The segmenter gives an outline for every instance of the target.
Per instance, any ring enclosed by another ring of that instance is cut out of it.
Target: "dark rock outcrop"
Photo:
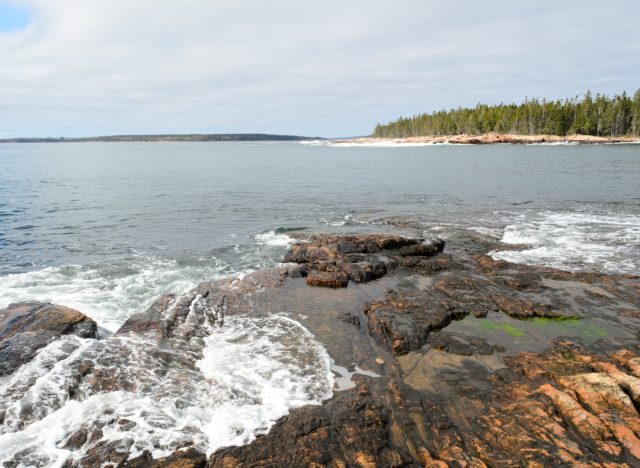
[[[517,352],[517,347],[508,349],[484,337],[445,331],[452,322],[471,315],[481,322],[497,315],[516,322],[537,319],[541,327],[548,321],[567,320],[570,325],[594,317],[613,321],[635,334],[640,330],[635,314],[619,312],[636,309],[640,294],[636,277],[573,273],[501,262],[481,255],[446,254],[420,256],[428,250],[397,242],[395,252],[382,252],[393,261],[394,280],[386,284],[384,295],[363,305],[362,310],[339,314],[335,319],[354,326],[354,337],[366,333],[395,356],[374,359],[385,370],[379,378],[358,377],[358,388],[339,393],[321,407],[300,408],[281,420],[268,434],[259,437],[248,446],[223,448],[212,455],[207,466],[471,466],[636,466],[640,461],[640,428],[637,411],[640,392],[640,351],[635,340],[609,339],[581,343],[581,338],[541,342],[544,352]],[[313,271],[344,271],[345,263],[359,264],[372,255],[351,238],[346,242],[318,243],[312,238],[310,247],[294,247],[287,258],[303,262]],[[337,416],[348,413],[346,421]],[[326,245],[341,245],[341,250]]]
[[[178,405],[190,406],[187,396],[196,388],[208,388],[195,363],[202,357],[202,344],[213,326],[222,326],[236,315],[262,318],[284,312],[301,323],[323,344],[338,367],[343,367],[348,384],[321,405],[296,408],[248,445],[218,449],[206,461],[202,446],[185,439],[170,457],[153,460],[150,450],[165,449],[152,440],[141,455],[129,459],[132,440],[102,438],[107,431],[136,431],[134,420],[104,412],[93,424],[68,435],[57,446],[83,452],[66,466],[97,466],[109,460],[114,466],[131,467],[347,466],[382,467],[392,466],[469,467],[500,466],[640,466],[640,360],[639,277],[570,272],[508,263],[477,254],[487,246],[473,247],[473,240],[457,242],[466,249],[443,252],[444,242],[375,234],[354,236],[316,235],[293,245],[285,260],[295,264],[254,273],[239,279],[205,282],[183,296],[165,295],[143,313],[132,316],[114,336],[99,342],[87,359],[81,355],[65,369],[67,398],[75,398],[79,388],[85,395],[121,391],[156,397],[155,388]],[[21,322],[31,309],[23,304],[1,320],[3,342],[37,334],[39,318]],[[73,313],[74,320],[48,322],[58,336],[69,332],[85,336],[83,321]],[[25,426],[38,419],[38,408],[32,408],[19,422]],[[307,287],[315,283],[335,289]],[[133,354],[137,365],[127,367]],[[65,402],[52,402],[53,411]],[[530,329],[535,337],[526,342]]]
[[[347,287],[349,279],[349,277],[346,273],[340,272],[331,272],[313,271],[306,276],[306,283],[311,286],[335,288],[340,288]]]
[[[97,325],[93,320],[76,310],[63,306],[37,302],[12,303],[5,309],[0,311],[0,377],[11,373],[34,357],[37,351],[62,335],[72,334],[85,338],[95,338],[97,333]]]
[[[389,437],[391,418],[387,408],[377,403],[370,393],[369,387],[362,382],[354,391],[341,393],[324,405],[306,407],[295,410],[278,424],[266,435],[259,437],[248,446],[223,448],[211,456],[207,466],[211,468],[237,468],[247,466],[293,467],[298,466],[357,466],[370,467],[405,466],[412,462],[411,453],[404,447],[397,446]]]
[[[315,235],[293,245],[285,256],[285,261],[306,265],[310,271],[307,283],[312,286],[339,287],[346,287],[349,280],[359,283],[365,283],[383,276],[398,266],[405,257],[412,257],[417,263],[442,252],[446,243],[441,239],[433,238],[428,240],[381,234],[364,234],[347,236],[329,235]]]
[[[135,459],[126,461],[119,464],[117,468],[204,468],[207,463],[206,455],[194,449],[189,449],[184,451],[178,451],[165,458],[154,459],[148,451]]]

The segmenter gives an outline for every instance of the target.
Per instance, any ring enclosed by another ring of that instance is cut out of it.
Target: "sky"
[[[369,135],[376,123],[441,109],[482,103],[519,102],[528,97],[564,98],[590,91],[611,95],[640,88],[640,0],[517,0],[393,0],[179,0],[0,0],[0,137],[79,136],[156,133],[271,133],[331,137]]]

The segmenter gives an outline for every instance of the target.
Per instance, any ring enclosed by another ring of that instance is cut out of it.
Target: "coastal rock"
[[[406,448],[397,446],[390,439],[390,418],[388,410],[375,402],[365,384],[361,384],[357,389],[339,394],[324,405],[300,408],[294,411],[271,429],[269,433],[259,437],[248,446],[230,447],[219,450],[210,457],[207,466],[211,468],[231,468],[249,466],[291,467],[296,466],[335,466],[339,467],[356,466],[370,467],[381,466],[412,466],[412,457]]]
[[[324,234],[326,235],[312,235],[293,245],[285,256],[285,261],[307,265],[311,272],[306,283],[314,286],[343,287],[347,284],[336,274],[330,275],[313,273],[314,270],[318,272],[343,272],[349,280],[359,283],[364,283],[380,278],[397,267],[401,262],[401,258],[410,256],[416,258],[416,262],[442,252],[445,244],[442,239],[436,238],[425,240],[400,236],[377,234],[369,234],[342,236]]]
[[[315,263],[319,261],[335,260],[354,253],[365,254],[377,253],[383,251],[396,251],[400,248],[418,244],[421,240],[402,236],[381,234],[342,235],[323,234],[307,236],[302,241],[291,246],[284,259],[285,262],[302,263]]]
[[[306,283],[311,286],[335,288],[342,288],[348,286],[349,277],[347,274],[339,272],[324,272],[312,271],[306,278]]]
[[[126,397],[125,404],[143,397],[157,424],[148,439],[132,442],[133,435],[144,433],[145,418],[135,420],[136,411],[120,414],[108,405],[56,443],[58,447],[76,451],[66,466],[100,466],[110,461],[114,466],[204,466],[206,441],[193,442],[202,433],[171,432],[173,455],[153,460],[151,452],[167,450],[157,434],[163,431],[166,415],[152,405],[159,400],[180,409],[209,404],[201,389],[215,389],[216,382],[206,379],[198,366],[207,338],[236,319],[266,320],[286,312],[286,320],[299,321],[333,358],[337,386],[332,397],[319,404],[296,408],[247,445],[219,448],[205,462],[210,467],[257,466],[471,466],[638,466],[640,462],[640,348],[637,341],[640,325],[636,317],[619,314],[620,310],[636,310],[640,295],[637,276],[569,272],[497,261],[478,253],[471,240],[456,241],[465,248],[429,255],[419,239],[369,234],[360,236],[319,235],[301,239],[286,256],[298,262],[236,278],[204,282],[186,294],[161,296],[146,312],[132,316],[116,334],[102,341],[71,339],[60,352],[60,360],[65,359],[60,392],[38,394],[37,378],[16,386],[10,410],[0,415],[0,429],[9,431],[29,426],[73,400]],[[353,282],[348,287],[329,290],[307,286],[319,276]],[[29,464],[20,452],[8,464]],[[510,328],[521,326],[520,334],[509,334]],[[170,418],[166,424],[173,430],[176,422]]]
[[[154,459],[147,450],[140,456],[134,459],[119,464],[117,468],[204,468],[207,463],[206,455],[194,449],[189,449],[182,451],[178,451],[165,458]]]
[[[429,257],[442,252],[444,248],[445,244],[444,240],[437,238],[433,238],[411,245],[402,247],[398,250],[401,256],[424,256]]]
[[[164,295],[154,302],[146,311],[131,315],[116,333],[116,336],[145,334],[158,340],[173,338],[186,339],[206,336],[207,332],[206,325],[222,325],[228,308],[236,313],[247,311],[251,305],[247,297],[259,290],[276,288],[282,286],[287,278],[305,278],[307,274],[307,265],[293,265],[288,267],[265,269],[246,275],[243,279],[234,278],[202,283],[188,293],[178,296],[172,294]]]
[[[97,332],[97,326],[95,322],[80,312],[64,306],[38,302],[11,303],[6,309],[0,311],[0,377],[11,373],[33,358],[38,350],[61,336],[69,334],[85,338],[96,338]]]
[[[468,313],[454,308],[444,307],[431,308],[424,306],[432,301],[425,294],[409,294],[402,290],[392,290],[387,293],[384,300],[373,303],[363,310],[368,319],[368,332],[384,343],[396,354],[401,354],[420,347],[425,343],[430,332],[447,326],[452,320],[464,317]]]

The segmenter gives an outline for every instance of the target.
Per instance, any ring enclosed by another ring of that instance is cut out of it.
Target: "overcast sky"
[[[417,0],[223,0],[0,0],[0,137],[25,136],[80,136],[131,133],[193,133],[259,132],[321,136],[367,135],[376,123],[448,107],[523,100],[527,96],[554,98],[569,97],[590,90],[611,95],[640,88],[640,0],[547,0],[441,1]]]

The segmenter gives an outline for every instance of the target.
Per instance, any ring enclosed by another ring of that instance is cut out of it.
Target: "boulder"
[[[306,278],[306,283],[311,286],[335,288],[343,288],[347,286],[349,281],[349,278],[347,274],[340,272],[327,272],[313,271],[308,274]]]
[[[38,302],[11,303],[6,309],[0,311],[0,377],[11,373],[34,357],[37,351],[61,336],[71,334],[86,338],[97,338],[97,325],[94,321],[78,311],[64,306]]]
[[[412,245],[401,247],[399,250],[400,255],[405,256],[421,256],[430,257],[442,252],[446,243],[442,239],[435,237]]]

